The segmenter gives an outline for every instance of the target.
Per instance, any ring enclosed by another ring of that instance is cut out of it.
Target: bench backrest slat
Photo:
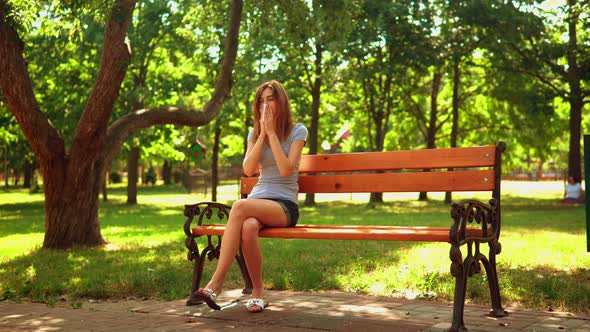
[[[353,193],[376,192],[430,192],[483,191],[498,191],[499,181],[497,160],[499,156],[496,145],[476,147],[451,148],[358,153],[353,153],[318,155],[304,155],[301,160],[299,182],[299,193]],[[258,177],[242,177],[240,193],[247,196],[257,182]]]
[[[482,146],[480,147],[450,148],[394,151],[338,154],[310,155],[302,156],[299,173],[313,172],[334,172],[391,170],[414,169],[458,168],[475,167],[491,167],[495,165],[495,146]]]
[[[299,193],[352,193],[375,192],[415,192],[424,191],[429,192],[462,191],[490,191],[494,189],[494,170],[489,170],[475,171],[431,172],[390,173],[352,174],[320,175],[312,176],[300,175],[299,180]],[[257,181],[256,177],[242,178],[241,194],[249,194]]]

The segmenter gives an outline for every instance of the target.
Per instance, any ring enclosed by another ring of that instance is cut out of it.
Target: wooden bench
[[[450,272],[456,279],[451,331],[465,330],[463,316],[468,276],[481,272],[480,262],[484,265],[490,291],[491,303],[490,316],[500,317],[508,314],[502,307],[496,267],[496,255],[502,251],[499,241],[501,224],[500,201],[501,157],[506,145],[502,142],[493,146],[340,154],[318,155],[304,155],[301,160],[299,182],[299,193],[419,192],[490,192],[490,198],[488,203],[470,199],[451,204],[449,226],[405,226],[308,225],[303,218],[294,228],[267,228],[260,231],[260,237],[273,238],[302,239],[409,241],[450,242]],[[231,206],[214,202],[203,202],[192,205],[186,205],[184,213],[188,218],[184,225],[184,230],[187,237],[185,244],[188,249],[188,259],[194,261],[194,269],[191,291],[191,295],[200,287],[201,277],[205,260],[219,257],[220,244],[225,225],[206,223],[212,220],[227,220]],[[241,251],[236,257],[245,283],[244,293],[250,293],[252,285]],[[257,177],[242,177],[240,190],[243,198],[248,195],[257,181]],[[207,236],[207,245],[200,251],[194,238]],[[487,257],[480,249],[480,245],[487,243],[489,247]],[[191,296],[187,301],[187,305],[200,303]],[[193,225],[195,217],[198,221]],[[464,254],[460,250],[464,246]]]

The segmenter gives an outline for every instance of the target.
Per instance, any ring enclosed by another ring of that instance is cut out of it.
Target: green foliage
[[[0,3],[0,20],[1,20],[14,28],[21,33],[25,33],[32,27],[33,23],[37,16],[37,9],[41,7],[41,0],[9,0]]]

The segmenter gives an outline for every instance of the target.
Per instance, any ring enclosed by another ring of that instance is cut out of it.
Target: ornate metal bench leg
[[[245,285],[242,294],[251,294],[253,286],[252,283],[243,254],[241,249],[240,248],[238,255],[236,255],[236,260],[239,266],[244,282]]]
[[[453,313],[452,324],[448,331],[453,332],[462,332],[467,330],[464,324],[464,312],[466,292],[467,283],[467,279],[469,272],[469,267],[473,262],[473,257],[471,254],[471,249],[469,255],[468,255],[463,262],[461,251],[459,246],[451,245],[450,256],[452,262],[451,267],[451,273],[456,279],[454,295]]]
[[[489,261],[485,259],[482,259],[482,262],[485,268],[488,280],[488,283],[490,291],[491,303],[492,307],[489,313],[489,316],[494,317],[503,317],[508,315],[508,312],[502,308],[501,301],[499,286],[499,283],[497,275],[495,256],[499,251],[499,243],[494,244],[490,244]]]
[[[186,305],[188,306],[193,305],[197,305],[203,303],[203,302],[194,298],[194,293],[199,289],[203,271],[206,254],[204,249],[204,252],[198,257],[195,260],[193,268],[193,274],[191,287],[190,296],[188,300],[187,298]]]

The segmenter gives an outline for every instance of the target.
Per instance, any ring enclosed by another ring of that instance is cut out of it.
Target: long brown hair
[[[275,97],[275,112],[274,112],[276,124],[276,130],[277,136],[281,142],[285,141],[294,125],[292,115],[291,107],[287,93],[281,83],[275,80],[271,80],[260,85],[256,90],[253,106],[254,120],[254,125],[253,140],[256,140],[260,134],[261,130],[260,126],[261,112],[259,108],[259,100],[263,92],[267,88],[271,88],[273,92],[273,96]]]

